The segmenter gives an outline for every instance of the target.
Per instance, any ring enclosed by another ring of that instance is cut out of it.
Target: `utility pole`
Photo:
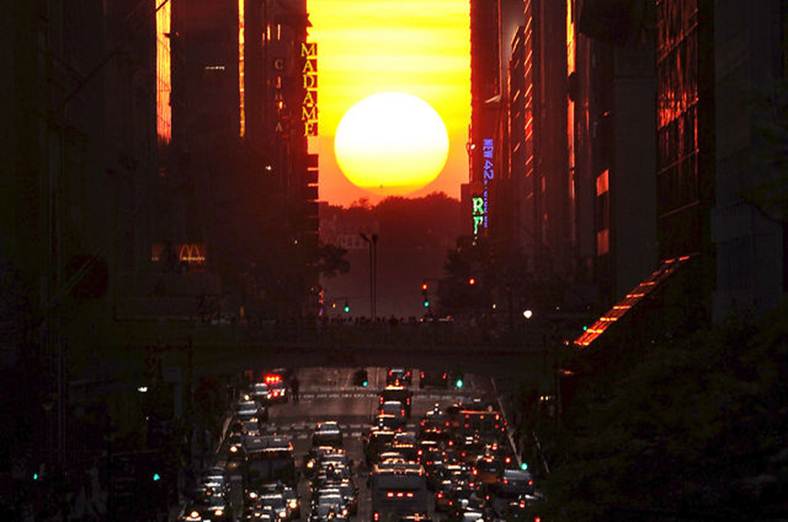
[[[376,309],[377,291],[376,287],[377,273],[377,248],[378,234],[372,234],[368,236],[364,233],[360,233],[360,237],[368,244],[369,254],[369,263],[370,267],[369,272],[370,276],[370,311],[372,320],[376,320]]]

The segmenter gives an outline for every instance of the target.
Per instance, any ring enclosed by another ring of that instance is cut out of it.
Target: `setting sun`
[[[466,147],[470,117],[470,6],[468,0],[307,0],[311,20],[310,39],[318,44],[319,94],[319,110],[320,198],[332,203],[346,205],[362,197],[378,201],[388,193],[360,187],[340,164],[336,155],[335,134],[340,122],[354,105],[376,93],[393,92],[408,93],[425,101],[440,117],[448,135],[448,153],[445,165],[431,182],[410,193],[413,198],[438,190],[458,198],[460,184],[468,180],[468,161]]]
[[[392,195],[403,195],[422,187],[434,180],[440,173],[446,162],[449,142],[445,124],[435,110],[425,101],[415,96],[403,93],[388,92],[372,95],[355,104],[343,117],[336,131],[335,150],[337,161],[343,173],[355,185],[379,194]]]

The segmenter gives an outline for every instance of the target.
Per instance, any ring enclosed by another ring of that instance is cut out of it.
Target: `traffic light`
[[[367,370],[362,368],[357,370],[354,375],[353,381],[356,386],[368,387],[369,383]]]
[[[456,374],[454,384],[457,389],[462,389],[464,385],[464,373],[460,372]]]
[[[421,283],[422,299],[422,305],[424,309],[428,309],[430,307],[430,303],[428,291],[429,287],[427,282],[425,281]]]
[[[583,325],[582,329],[584,333],[585,332],[588,330],[588,326],[587,325]]]
[[[346,301],[343,308],[344,313],[350,313],[351,308],[350,307],[349,303]]]
[[[475,277],[472,276],[468,278],[468,282],[467,280],[469,286],[475,286],[477,281]]]
[[[161,476],[158,472],[154,472],[152,475],[152,478],[153,482],[157,482],[161,480]]]

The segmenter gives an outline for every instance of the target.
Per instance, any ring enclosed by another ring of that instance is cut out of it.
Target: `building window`
[[[608,181],[608,177],[609,171],[606,169],[597,177],[596,182],[596,192],[597,196],[601,196],[608,192],[609,188]]]
[[[609,229],[608,228],[597,231],[596,237],[597,243],[597,256],[601,256],[605,255],[609,253]]]

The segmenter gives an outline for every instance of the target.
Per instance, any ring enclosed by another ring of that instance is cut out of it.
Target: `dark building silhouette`
[[[714,164],[714,200],[711,217],[711,240],[714,246],[716,266],[716,283],[714,291],[714,315],[719,318],[751,311],[760,314],[778,305],[788,290],[788,239],[785,214],[777,210],[773,200],[785,197],[786,169],[785,142],[788,66],[788,7],[784,1],[766,0],[742,5],[715,1],[713,19],[713,52],[701,44],[698,52],[712,52],[715,63],[714,90],[715,147]],[[780,128],[783,138],[770,138],[768,133]]]

